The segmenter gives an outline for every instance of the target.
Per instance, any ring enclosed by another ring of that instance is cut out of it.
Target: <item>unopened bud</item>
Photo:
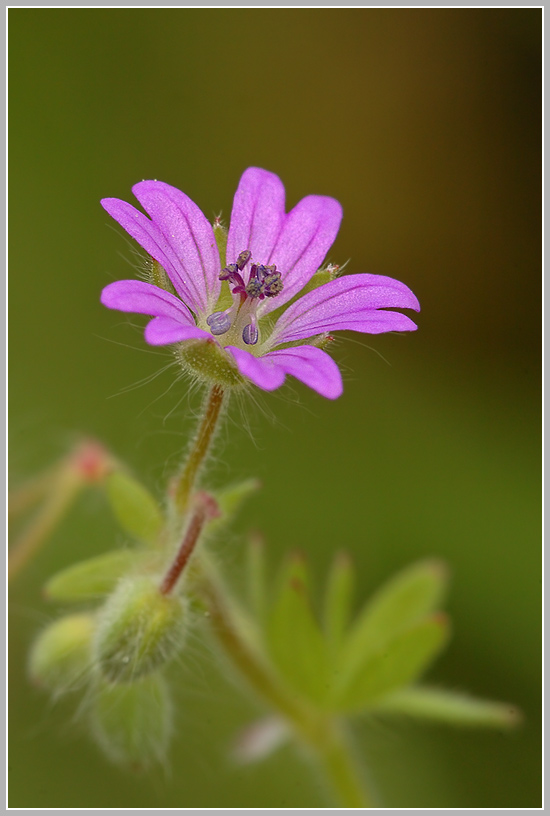
[[[88,674],[91,663],[91,643],[95,622],[93,616],[86,614],[79,614],[64,617],[50,625],[41,633],[33,644],[29,658],[29,672],[32,682],[54,693],[61,694],[77,687]]]
[[[138,770],[143,770],[154,764],[162,763],[165,757],[172,731],[172,706],[168,687],[162,676],[154,674],[127,685],[112,685],[104,682],[99,684],[92,712],[92,731],[97,743],[111,761]]]
[[[186,602],[177,594],[165,595],[159,591],[158,581],[151,577],[140,576],[124,579],[108,600],[99,619],[95,645],[95,658],[105,678],[116,683],[128,683],[155,670],[169,661],[181,647],[185,636]]]

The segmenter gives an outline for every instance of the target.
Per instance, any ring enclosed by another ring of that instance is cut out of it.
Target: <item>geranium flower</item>
[[[223,269],[213,228],[196,204],[178,189],[160,181],[141,181],[132,190],[149,217],[126,202],[112,198],[102,199],[103,208],[138,242],[167,275],[166,288],[143,281],[128,280],[111,283],[102,291],[101,302],[109,308],[153,316],[145,329],[145,340],[152,345],[178,344],[181,359],[208,379],[234,385],[248,380],[267,392],[279,388],[288,373],[331,400],[342,394],[342,379],[337,365],[322,348],[332,331],[349,330],[373,334],[417,329],[409,317],[390,309],[420,309],[417,299],[406,285],[389,277],[370,274],[357,274],[334,278],[334,266],[318,272],[338,232],[342,216],[341,204],[331,197],[307,195],[289,213],[285,213],[285,192],[281,180],[273,173],[253,167],[244,171],[234,198]]]

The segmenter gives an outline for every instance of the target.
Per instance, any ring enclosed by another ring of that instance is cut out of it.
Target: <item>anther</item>
[[[245,250],[239,254],[238,259],[237,257],[236,265],[241,272],[244,267],[251,257],[251,250]]]
[[[229,316],[226,312],[215,312],[206,318],[207,325],[208,324],[213,335],[221,335],[227,332],[231,326],[231,320]]]
[[[250,345],[254,345],[258,342],[258,338],[259,334],[257,326],[249,324],[244,327],[242,334],[242,338],[245,344]]]

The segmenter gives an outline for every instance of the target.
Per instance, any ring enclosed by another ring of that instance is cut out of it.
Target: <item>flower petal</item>
[[[154,316],[168,317],[183,325],[195,327],[195,321],[184,303],[172,294],[144,281],[128,280],[124,280],[111,283],[103,289],[101,296],[101,303],[109,308],[127,312],[132,312]]]
[[[332,399],[339,397],[343,390],[340,372],[332,358],[320,349],[312,346],[300,346],[288,349],[269,352],[262,357],[255,357],[251,352],[227,345],[226,349],[234,356],[240,373],[261,388],[268,391],[274,390],[283,384],[286,374],[292,375],[325,397]]]
[[[382,332],[416,330],[416,325],[408,317],[398,312],[379,310],[391,308],[408,308],[419,312],[420,308],[417,298],[406,285],[389,277],[366,274],[358,274],[335,279],[308,293],[291,305],[279,318],[269,339],[269,346],[308,338],[328,331],[349,330],[373,334]]]
[[[285,377],[285,372],[273,363],[268,356],[262,358],[256,357],[246,350],[231,346],[226,346],[225,349],[232,354],[242,375],[248,378],[258,386],[264,390],[271,391],[279,387],[283,384]]]
[[[328,399],[335,399],[342,395],[343,389],[341,374],[337,365],[327,353],[317,347],[305,345],[282,350],[277,350],[267,353],[263,359],[269,359],[286,372]]]
[[[180,322],[169,317],[160,316],[154,318],[147,324],[144,334],[146,342],[152,345],[166,345],[183,341],[202,337],[212,339],[212,334],[195,326],[184,325]]]
[[[134,239],[163,267],[179,295],[189,304],[193,305],[193,295],[186,282],[186,274],[178,258],[173,249],[157,225],[129,203],[115,198],[107,198],[100,201],[103,207],[123,228]]]
[[[183,282],[192,295],[192,299],[189,305],[197,312],[208,315],[213,309],[220,293],[220,266],[219,255],[212,227],[200,209],[191,199],[178,189],[161,181],[143,181],[135,185],[132,189],[136,197],[161,231],[166,241],[171,247],[183,271]]]
[[[302,289],[321,265],[338,232],[342,217],[342,208],[338,201],[330,197],[311,195],[301,200],[286,217],[275,246],[268,260],[259,262],[267,264],[275,264],[282,277],[285,289],[275,297],[264,300],[259,310],[259,314],[267,314],[287,302]]]
[[[227,246],[227,263],[235,263],[240,252],[247,249],[251,251],[253,260],[259,263],[267,263],[280,232],[285,218],[285,192],[283,184],[275,174],[252,166],[243,173],[234,197]]]

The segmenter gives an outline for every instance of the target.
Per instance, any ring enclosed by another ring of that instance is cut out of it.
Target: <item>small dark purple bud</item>
[[[221,335],[227,332],[231,326],[231,321],[228,315],[224,312],[214,312],[206,320],[207,324],[208,324],[213,335]]]
[[[249,324],[244,327],[242,334],[242,337],[245,344],[250,345],[255,345],[258,341],[258,334],[259,336],[258,328],[252,324]]]
[[[251,251],[245,250],[239,254],[236,264],[239,270],[242,271],[244,267],[251,257]]]

